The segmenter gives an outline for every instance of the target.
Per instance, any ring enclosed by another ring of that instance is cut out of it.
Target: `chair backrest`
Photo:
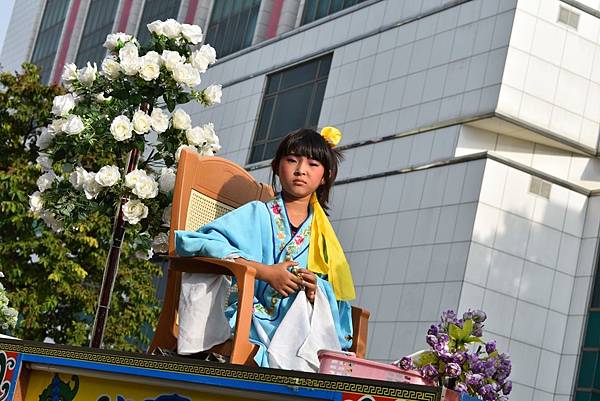
[[[271,186],[257,182],[247,171],[231,161],[216,156],[204,157],[188,149],[182,149],[174,192],[173,205],[169,243],[169,251],[170,255],[175,255],[174,236],[174,230],[195,230],[228,212],[244,204],[254,200],[266,201],[274,196]]]

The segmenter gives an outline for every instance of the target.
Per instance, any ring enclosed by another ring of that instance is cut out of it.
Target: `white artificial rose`
[[[147,217],[148,213],[148,208],[141,201],[136,199],[137,200],[130,200],[122,206],[122,210],[124,215],[124,219],[131,224],[137,224],[141,220]]]
[[[214,156],[214,152],[211,147],[207,146],[203,146],[198,149],[198,153],[202,156]]]
[[[216,52],[214,48],[208,44],[204,44],[199,50],[193,52],[190,57],[190,63],[202,73],[206,71],[209,65],[216,63]]]
[[[56,233],[60,232],[63,229],[64,225],[63,221],[56,218],[56,216],[52,213],[48,211],[42,211],[41,213],[40,211],[40,216],[47,226],[49,227]]]
[[[177,161],[179,161],[181,154],[182,150],[187,148],[188,149],[192,150],[195,152],[197,152],[197,148],[193,146],[189,145],[182,145],[176,150],[175,155],[176,162]]]
[[[203,131],[201,127],[194,127],[187,130],[186,131],[186,138],[189,145],[198,146],[200,146],[204,144],[204,140]]]
[[[117,46],[119,42],[119,41],[124,44],[132,39],[132,36],[125,33],[118,32],[120,33],[116,33],[107,35],[106,39],[103,45],[103,47],[107,48],[109,50],[114,50]]]
[[[121,67],[119,63],[112,57],[106,57],[103,61],[101,65],[102,74],[108,78],[112,80],[118,78],[121,72]]]
[[[156,132],[161,133],[167,130],[169,125],[169,119],[167,114],[163,112],[161,108],[154,108],[151,114],[152,124],[151,122],[152,127]]]
[[[53,100],[52,113],[57,116],[61,116],[64,117],[68,115],[71,110],[75,107],[75,99],[71,93],[64,95],[60,96],[56,96]]]
[[[184,57],[183,57],[177,52],[176,51],[164,50],[162,53],[161,57],[162,61],[165,66],[167,70],[172,71],[177,65],[181,64],[185,61]]]
[[[175,39],[180,35],[181,31],[181,27],[180,23],[175,20],[171,18],[163,22],[162,26],[162,30],[164,35],[171,39]]]
[[[95,62],[92,67],[89,61],[86,66],[78,71],[78,80],[85,86],[91,86],[95,80],[97,75],[97,67]]]
[[[160,66],[155,63],[146,61],[142,58],[140,63],[139,74],[142,79],[146,81],[151,81],[159,77],[160,73]]]
[[[114,165],[108,165],[103,167],[95,174],[95,181],[103,187],[109,187],[115,185],[119,181],[121,177],[120,172],[118,167]]]
[[[182,109],[176,109],[173,114],[172,117],[173,127],[177,129],[184,130],[191,128],[191,117]]]
[[[118,54],[119,56],[119,60],[122,61],[128,59],[135,59],[139,58],[139,52],[138,48],[135,43],[131,42],[128,42],[120,49]]]
[[[141,58],[126,58],[128,59],[123,59],[120,63],[120,68],[125,75],[130,76],[137,75],[140,70],[142,65],[141,60]]]
[[[132,190],[133,194],[137,196],[142,199],[148,199],[156,197],[158,194],[158,184],[153,177],[147,175],[139,177],[134,186]]]
[[[76,135],[82,132],[85,128],[85,127],[80,117],[76,115],[70,115],[67,119],[62,128],[65,133],[69,135]]]
[[[152,248],[154,252],[159,253],[167,253],[169,249],[169,237],[167,233],[161,232],[154,237],[152,244]]]
[[[206,88],[203,92],[203,99],[206,101],[207,105],[211,105],[217,103],[221,103],[222,91],[222,86],[220,85],[213,84]]]
[[[159,20],[155,20],[147,25],[147,29],[152,33],[154,33],[158,35],[163,35],[163,22]]]
[[[77,71],[77,67],[74,63],[70,63],[65,65],[63,69],[62,78],[63,82],[67,82],[71,83],[76,81],[78,76]]]
[[[85,181],[88,173],[86,170],[79,166],[77,166],[74,171],[70,174],[69,180],[72,185],[75,189],[80,189],[82,188]]]
[[[45,127],[41,129],[41,132],[36,141],[36,146],[37,146],[39,150],[44,150],[48,148],[52,142],[55,135],[53,131],[52,133],[48,128]]]
[[[147,173],[143,170],[136,169],[126,174],[125,179],[125,186],[131,189],[135,187],[136,182],[140,179],[147,176]]]
[[[114,138],[118,141],[123,141],[128,139],[132,137],[132,131],[133,127],[128,117],[123,115],[115,117],[111,124],[110,131]]]
[[[179,64],[175,66],[172,72],[174,80],[179,83],[186,85],[190,87],[194,87],[200,84],[201,79],[198,70],[196,69],[190,64],[184,63],[186,64]]]
[[[153,257],[154,253],[152,249],[147,249],[149,250],[139,250],[135,252],[135,257],[141,260],[149,260]]]
[[[163,167],[161,170],[161,174],[159,180],[159,189],[161,193],[168,193],[172,191],[175,185],[176,177],[175,170],[172,168]]]
[[[64,126],[67,121],[66,119],[62,118],[61,119],[57,119],[53,120],[51,124],[48,126],[48,130],[53,134],[59,133],[64,131],[63,130]]]
[[[51,188],[54,181],[57,178],[55,173],[52,171],[48,171],[40,176],[37,180],[36,183],[40,192],[44,192],[46,190]]]
[[[104,96],[104,93],[101,92],[101,93],[96,94],[95,99],[97,102],[102,103],[108,101],[110,101],[112,98],[112,96],[107,96],[109,97]]]
[[[90,172],[86,172],[84,178],[82,187],[83,187],[85,195],[88,200],[95,199],[98,195],[102,189],[102,187],[95,179],[97,173]]]
[[[42,171],[46,171],[51,169],[52,167],[53,161],[47,154],[43,153],[39,153],[38,157],[36,159],[36,163],[41,167]]]
[[[29,196],[29,200],[30,210],[35,213],[42,211],[43,207],[43,202],[42,198],[41,193],[40,191],[36,191],[31,195]]]
[[[208,146],[213,152],[218,152],[221,148],[220,144],[219,139],[214,130],[214,126],[213,123],[208,123],[203,126],[206,138],[206,145],[204,146]]]
[[[161,217],[163,224],[163,226],[169,227],[171,223],[172,205],[168,205],[164,210]]]
[[[148,51],[142,58],[143,60],[157,64],[160,66],[162,64],[162,60],[160,54],[159,54],[155,51]]]
[[[144,112],[139,110],[134,113],[132,121],[132,126],[134,131],[138,134],[144,134],[149,131],[152,123],[152,118]]]
[[[202,30],[199,25],[181,24],[181,33],[182,37],[192,44],[197,44],[201,42],[203,38]]]

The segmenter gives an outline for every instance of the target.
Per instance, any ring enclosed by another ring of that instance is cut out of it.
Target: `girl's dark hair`
[[[283,139],[278,148],[274,158],[271,163],[272,171],[272,185],[275,190],[276,182],[275,177],[278,171],[280,161],[287,155],[293,155],[302,156],[319,161],[324,166],[324,183],[317,188],[316,193],[319,202],[324,210],[328,210],[328,204],[331,187],[335,181],[337,175],[339,162],[344,158],[340,151],[331,147],[319,133],[311,129],[301,128],[290,133]]]

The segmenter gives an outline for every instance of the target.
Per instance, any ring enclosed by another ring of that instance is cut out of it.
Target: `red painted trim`
[[[128,20],[130,15],[133,0],[124,0],[124,3],[122,9],[121,15],[119,21],[118,28],[118,32],[125,32],[127,27]]]
[[[72,35],[73,31],[77,18],[81,0],[73,0],[69,14],[67,26],[63,35],[62,40],[62,45],[56,62],[55,63],[55,69],[53,78],[52,83],[58,84],[60,81],[67,54],[71,40]]]
[[[184,22],[187,24],[193,24],[198,4],[198,0],[190,0]]]
[[[281,14],[283,4],[283,0],[274,0],[272,10],[267,29],[266,38],[267,39],[273,38],[277,34],[277,30]]]

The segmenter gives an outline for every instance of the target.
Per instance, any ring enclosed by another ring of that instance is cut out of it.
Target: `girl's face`
[[[284,193],[293,199],[300,199],[309,198],[316,191],[318,187],[324,183],[324,167],[319,161],[302,156],[292,155],[286,155],[280,161],[277,174],[281,183],[282,189]]]

